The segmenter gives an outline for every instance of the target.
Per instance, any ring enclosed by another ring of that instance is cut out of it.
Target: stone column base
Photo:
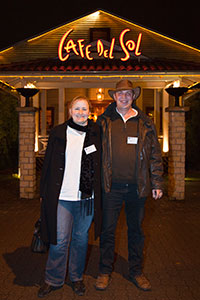
[[[168,196],[170,200],[185,200],[185,112],[189,110],[189,107],[168,107],[165,112],[169,112],[169,145],[168,168]]]

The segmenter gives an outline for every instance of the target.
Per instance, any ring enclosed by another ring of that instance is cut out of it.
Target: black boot
[[[81,281],[69,282],[68,284],[71,286],[73,290],[77,295],[82,296],[84,295],[86,289],[84,284],[82,279]]]
[[[52,291],[54,291],[61,288],[62,286],[57,287],[50,285],[46,283],[44,283],[41,287],[38,292],[38,297],[41,298],[45,297],[46,296]]]

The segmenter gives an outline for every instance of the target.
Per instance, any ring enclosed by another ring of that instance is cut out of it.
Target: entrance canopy
[[[8,82],[14,79],[20,84],[22,76],[28,80],[35,78],[41,79],[62,77],[67,79],[70,76],[93,77],[103,78],[103,76],[116,78],[124,75],[136,79],[161,79],[173,81],[174,77],[188,78],[195,82],[200,80],[200,50],[184,44],[158,33],[145,28],[109,13],[100,10],[95,12],[31,38],[16,44],[11,47],[0,52],[0,77]]]

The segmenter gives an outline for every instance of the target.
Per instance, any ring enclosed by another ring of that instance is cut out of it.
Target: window
[[[51,129],[54,127],[54,107],[47,107],[46,112],[46,130],[47,134],[49,134]],[[39,131],[41,134],[41,122],[42,118],[41,114],[42,112],[40,107],[39,112],[40,110],[39,119]]]
[[[95,40],[102,39],[108,41],[110,41],[110,28],[90,28],[90,42],[97,41]]]

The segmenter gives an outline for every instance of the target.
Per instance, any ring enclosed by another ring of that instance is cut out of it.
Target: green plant
[[[18,105],[18,99],[10,93],[0,90],[0,169],[10,168],[14,171],[17,170],[18,164],[18,114],[16,108]]]
[[[193,97],[189,98],[185,104],[190,106],[190,110],[186,115],[186,169],[188,170],[192,168],[197,170],[200,169],[200,157],[199,153],[200,145],[200,93],[198,93]]]

